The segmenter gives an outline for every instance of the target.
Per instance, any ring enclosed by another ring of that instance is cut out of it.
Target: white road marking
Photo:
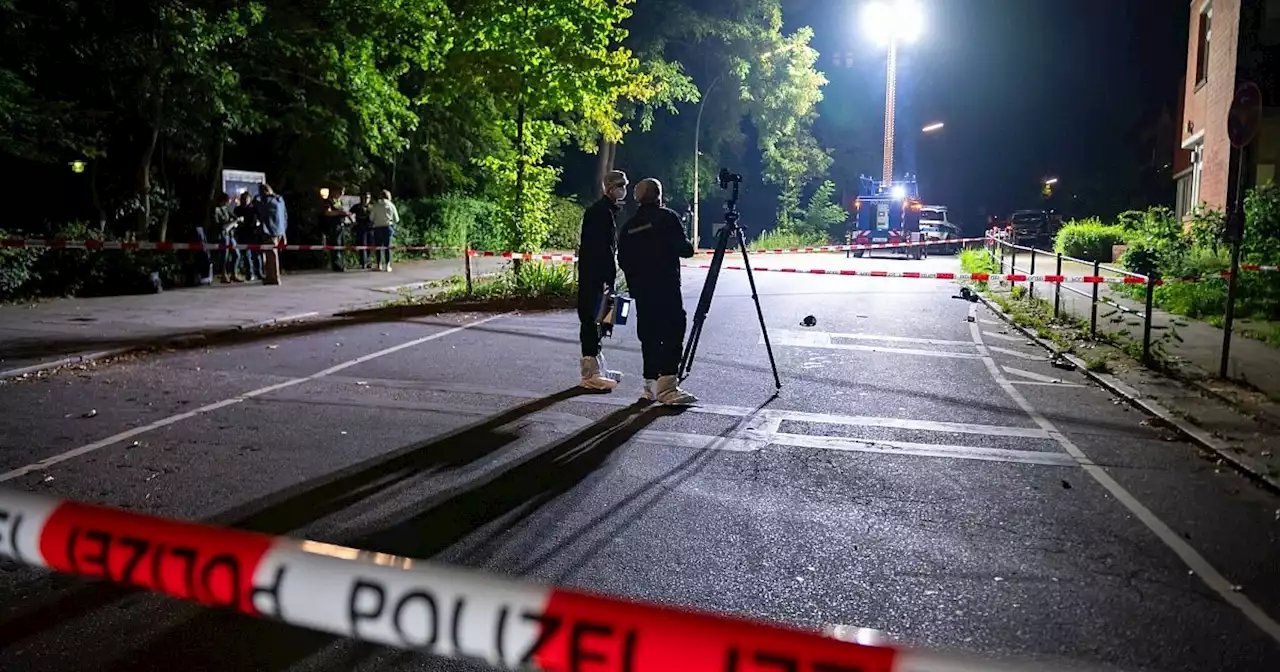
[[[951,445],[893,441],[861,440],[839,437],[779,433],[772,436],[772,444],[828,450],[962,459],[1076,467],[1076,461],[1069,455],[1055,452],[1009,450],[975,446]]]
[[[393,346],[341,363],[305,377],[295,378],[254,390],[182,413],[167,417],[46,458],[37,462],[0,474],[0,483],[6,482],[121,442],[139,435],[188,419],[280,390],[325,377],[365,362],[429,342],[504,317],[505,313],[478,320]]]
[[[1048,357],[1044,356],[1032,355],[1014,350],[995,346],[985,346],[988,350],[993,351],[1031,361],[1047,361]]]
[[[1000,367],[1007,373],[1034,381],[1051,384],[1067,384],[1059,377],[1053,377],[1008,366]]]
[[[1031,405],[1027,400],[1003,375],[993,359],[985,351],[991,346],[986,346],[977,324],[971,324],[971,335],[980,352],[984,354],[983,361],[995,381],[1007,394],[1033,421],[1053,438],[1096,481],[1120,502],[1185,563],[1188,568],[1225,601],[1233,606],[1271,638],[1280,643],[1280,625],[1244,594],[1235,590],[1232,583],[1227,579],[1204,557],[1123,487],[1103,468],[1093,463],[1091,459],[1050,421]]]
[[[855,416],[775,409],[758,410],[753,408],[728,405],[699,403],[686,409],[686,413],[697,413],[731,417],[761,416],[762,427],[774,426],[775,430],[784,421],[790,421],[855,426],[1036,439],[1049,439],[1049,434],[1041,428],[923,420],[914,418],[898,418]],[[539,399],[552,393],[538,391],[441,381],[418,381],[360,378],[370,385],[448,393],[511,397],[525,399]],[[598,404],[616,407],[625,407],[635,403],[636,397],[621,391],[610,395],[589,394],[572,398],[571,402]],[[314,403],[326,403],[307,398],[296,400]],[[387,402],[400,408],[408,402]]]
[[[819,333],[825,333],[827,337],[826,342],[830,342],[835,339],[865,340],[929,345],[941,345],[962,346],[968,348],[974,347],[971,341],[966,341],[907,337],[860,333],[816,332]],[[790,334],[809,334],[814,332],[790,330],[777,330],[781,332],[786,332]],[[770,331],[771,335],[776,332]]]
[[[986,336],[1013,342],[1026,342],[1027,338],[1020,336],[1016,336],[985,330],[982,333]]]
[[[1026,381],[1028,380],[1018,380],[1016,381],[1010,381],[1012,385],[1035,386],[1039,386],[1061,388],[1083,388],[1088,387],[1085,385],[1072,383],[1058,382]]]
[[[963,359],[981,359],[975,353],[967,353],[862,345],[831,342],[831,334],[820,332],[771,331],[770,335],[773,345],[778,346],[804,347],[866,352],[901,354],[922,357],[933,357]],[[758,344],[763,344],[763,336],[759,336]]]

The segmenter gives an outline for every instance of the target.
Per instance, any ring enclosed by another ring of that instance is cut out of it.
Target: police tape
[[[0,488],[0,558],[91,579],[99,579],[364,641],[454,658],[484,661],[499,668],[565,671],[632,672],[792,670],[818,672],[963,672],[1027,669],[969,657],[833,639],[816,632],[500,578],[475,571],[311,541],[297,540],[174,520]]]
[[[883,243],[877,243],[853,245],[839,245],[817,246],[798,248],[784,248],[749,250],[750,254],[794,254],[873,250],[921,246],[932,247],[944,247],[950,245],[965,244],[984,241],[984,238],[963,238],[965,239],[934,240],[927,240],[915,242]],[[713,255],[715,251],[698,251],[697,255]]]
[[[554,254],[526,253],[507,251],[488,251],[468,250],[468,255],[472,257],[493,257],[509,259],[553,261],[566,262],[578,262],[578,256],[571,254]]]
[[[813,269],[753,266],[749,267],[754,272],[774,272],[799,274],[918,279],[996,282],[1036,282],[1050,284],[1068,283],[1146,285],[1149,280],[1140,276],[1083,276],[971,273],[892,271],[872,271],[849,269]],[[1216,276],[1197,276],[1193,277],[1155,280],[1154,285],[1197,282]],[[682,264],[683,268],[711,269],[711,264]],[[722,265],[722,270],[746,270],[743,265]],[[1230,275],[1224,272],[1223,277]]]
[[[226,251],[230,250],[253,251],[364,251],[387,250],[386,246],[360,245],[289,244],[272,245],[268,244],[187,243],[175,242],[123,241],[32,239],[0,239],[0,248],[55,249],[110,250],[133,251],[149,250],[158,251]],[[459,246],[390,246],[391,251],[455,251],[464,249]]]

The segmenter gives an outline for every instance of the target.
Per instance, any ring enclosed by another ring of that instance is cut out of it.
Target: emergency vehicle
[[[915,177],[909,174],[905,180],[886,183],[861,175],[859,194],[854,203],[854,214],[846,239],[849,245],[899,244],[920,241],[920,215],[922,207]],[[923,248],[918,246],[892,248],[893,253],[905,253],[909,258],[918,259],[923,256]],[[854,250],[853,255],[858,257],[869,256],[872,250]]]

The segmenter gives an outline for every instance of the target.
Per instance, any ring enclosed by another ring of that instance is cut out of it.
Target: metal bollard
[[[468,245],[464,252],[464,268],[466,291],[466,295],[469,297],[473,296],[473,278],[471,256],[471,250]]]
[[[1154,296],[1154,292],[1156,284],[1156,278],[1154,273],[1148,275],[1146,286],[1146,303],[1143,336],[1143,361],[1145,365],[1151,366],[1152,362],[1151,353],[1151,337],[1153,313]]]
[[[1061,278],[1063,274],[1062,269],[1062,252],[1056,253],[1056,270],[1055,274],[1059,277],[1059,281],[1055,283],[1054,292],[1054,317],[1056,321],[1060,316],[1060,306],[1062,282]]]
[[[1010,248],[1010,270],[1009,272],[1012,276],[1017,274],[1016,262],[1017,256],[1017,248],[1011,245]],[[1016,282],[1010,281],[1010,288],[1011,294],[1014,287],[1016,287]]]
[[[1032,247],[1030,265],[1028,275],[1034,276],[1036,271],[1036,262],[1037,256],[1036,249]],[[1028,286],[1028,300],[1034,300],[1035,296],[1035,281],[1029,281]]]
[[[1097,336],[1097,330],[1098,306],[1100,283],[1094,281],[1092,291],[1091,316],[1090,336],[1092,340],[1096,340]],[[1095,261],[1093,268],[1093,275],[1096,279],[1100,274],[1100,262]]]

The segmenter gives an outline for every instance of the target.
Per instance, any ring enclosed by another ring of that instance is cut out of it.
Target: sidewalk
[[[1171,314],[1157,308],[1153,311],[1152,342],[1161,344],[1168,358],[1181,374],[1192,380],[1203,381],[1216,379],[1220,366],[1224,330],[1205,322]],[[1238,320],[1232,338],[1228,369],[1228,379],[1250,384],[1262,392],[1280,399],[1280,350],[1244,336],[1240,332],[1247,324]],[[1098,330],[1105,333],[1120,334],[1141,344],[1143,336],[1143,319],[1139,316],[1145,313],[1145,302],[1123,295],[1104,284],[1098,286],[1099,297],[1126,307],[1128,313],[1103,304],[1098,305]],[[1068,291],[1068,287],[1090,296],[1094,285],[1082,283],[1063,283],[1061,305],[1066,314],[1088,321],[1090,317],[1091,298]],[[1068,276],[1093,275],[1093,266],[1064,260],[1062,274]],[[1055,274],[1056,260],[1052,254],[1037,255],[1037,274]],[[1035,283],[1035,295],[1053,303],[1055,286],[1047,283]],[[1018,254],[1018,269],[1024,273],[1029,268],[1029,255]],[[1101,276],[1120,278],[1119,274],[1103,270]]]
[[[397,297],[399,287],[411,287],[463,273],[463,259],[443,259],[397,263],[393,274],[351,269],[344,273],[321,271],[292,273],[282,278],[282,285],[266,286],[256,283],[226,284],[169,290],[159,294],[76,299],[55,299],[0,307],[0,379],[63,364],[109,356],[135,348],[197,335],[329,315],[359,307],[375,305]],[[478,258],[471,260],[474,274],[496,271],[508,262],[502,259]]]

